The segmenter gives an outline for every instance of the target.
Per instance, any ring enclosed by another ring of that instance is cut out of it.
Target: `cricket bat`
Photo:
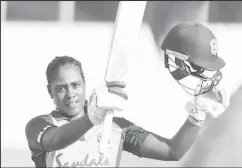
[[[116,17],[111,43],[107,66],[104,81],[105,79],[105,83],[112,81],[122,81],[124,77],[128,70],[127,58],[131,56],[132,50],[134,49],[138,39],[138,34],[141,27],[144,13],[146,5],[146,1],[120,1],[119,4]],[[112,125],[113,118],[114,112],[109,110],[106,114],[103,124],[102,137],[100,142],[99,151],[101,153],[105,153],[108,145],[109,137]]]

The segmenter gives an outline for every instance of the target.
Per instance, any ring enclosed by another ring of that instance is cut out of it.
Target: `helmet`
[[[222,73],[219,70],[225,66],[224,60],[217,55],[218,51],[218,47],[216,38],[212,32],[212,31],[203,25],[198,23],[182,23],[175,26],[169,31],[164,40],[160,48],[164,50],[165,58],[165,67],[168,68],[171,74],[178,83],[184,87],[179,81],[188,76],[192,76],[200,79],[201,83],[207,82],[206,85],[200,86],[200,90],[192,95],[198,95],[202,93],[207,92],[211,89],[211,87],[218,84],[222,77]],[[205,71],[209,71],[215,73],[210,77],[205,75]],[[172,68],[175,68],[175,70],[171,71]]]

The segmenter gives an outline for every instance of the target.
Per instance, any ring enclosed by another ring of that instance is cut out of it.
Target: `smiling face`
[[[67,116],[72,117],[81,113],[84,115],[85,95],[85,83],[83,78],[80,72],[81,71],[79,67],[73,64],[67,63],[68,64],[61,65],[54,73],[54,77],[49,87],[51,96],[58,110],[58,111]]]

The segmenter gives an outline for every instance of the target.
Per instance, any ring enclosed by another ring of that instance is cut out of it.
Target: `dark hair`
[[[49,93],[51,93],[50,90],[50,85],[53,80],[55,73],[59,68],[61,66],[67,64],[71,64],[78,67],[80,71],[80,73],[82,77],[84,82],[85,82],[85,79],[82,68],[82,64],[79,61],[72,57],[68,56],[56,56],[48,65],[46,72],[46,74],[48,85],[48,89]]]

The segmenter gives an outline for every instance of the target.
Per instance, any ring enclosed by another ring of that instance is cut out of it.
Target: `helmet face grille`
[[[196,96],[206,93],[210,91],[213,85],[212,86],[212,82],[200,80],[200,84],[199,82],[196,87],[190,87],[183,84],[179,81],[177,81],[183,89],[184,90],[190,95],[195,96]]]
[[[196,96],[208,92],[215,86],[219,83],[222,78],[222,74],[219,70],[226,64],[222,59],[217,56],[218,49],[216,37],[214,35],[212,31],[205,26],[201,24],[197,23],[182,23],[173,27],[167,34],[162,43],[161,48],[165,53],[165,66],[170,72],[173,77],[185,91],[191,95]],[[210,69],[211,74],[207,73]]]
[[[169,71],[173,77],[186,92],[191,95],[196,96],[210,91],[212,87],[217,85],[222,78],[222,73],[219,71],[209,71],[209,72],[202,68],[194,64],[192,64],[186,61],[181,60],[172,56],[166,55],[165,53],[165,64]]]

